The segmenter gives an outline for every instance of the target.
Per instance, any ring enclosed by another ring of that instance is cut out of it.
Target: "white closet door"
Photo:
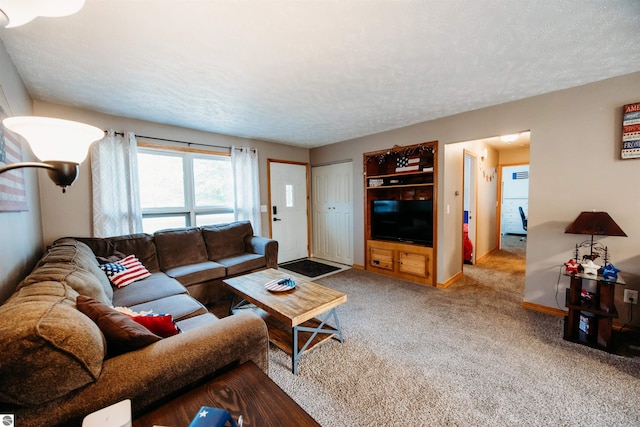
[[[313,256],[331,261],[349,265],[353,265],[353,183],[352,162],[343,163],[312,168],[312,192]]]

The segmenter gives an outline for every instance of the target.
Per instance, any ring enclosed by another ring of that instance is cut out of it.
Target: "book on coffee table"
[[[226,426],[237,427],[237,425],[228,411],[220,408],[215,408],[204,406],[202,406],[189,425],[189,427],[224,427]]]

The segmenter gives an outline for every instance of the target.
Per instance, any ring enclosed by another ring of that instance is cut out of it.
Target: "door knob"
[[[274,217],[273,220],[274,222],[279,221],[281,221],[281,219],[277,218]]]

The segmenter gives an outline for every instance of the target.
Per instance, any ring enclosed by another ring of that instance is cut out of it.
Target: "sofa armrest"
[[[278,250],[278,242],[275,240],[260,236],[252,236],[245,239],[245,243],[246,251],[258,254],[264,255],[266,260],[266,268],[277,268],[278,260],[277,262]]]
[[[154,403],[210,376],[227,366],[252,361],[264,371],[268,373],[268,350],[269,344],[266,323],[257,315],[250,312],[242,312],[162,340],[141,349],[105,360],[100,378],[80,391],[35,408],[25,408],[25,414],[20,414],[21,425],[29,426],[48,425],[80,425],[83,416],[127,398],[131,399],[134,415]]]

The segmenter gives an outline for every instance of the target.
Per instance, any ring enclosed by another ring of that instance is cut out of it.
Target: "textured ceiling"
[[[621,75],[640,70],[640,0],[458,0],[418,1],[294,0],[194,1],[88,0],[82,12],[66,18],[39,18],[25,26],[0,30],[0,35],[33,99],[112,114],[207,131],[310,147],[336,142]]]

